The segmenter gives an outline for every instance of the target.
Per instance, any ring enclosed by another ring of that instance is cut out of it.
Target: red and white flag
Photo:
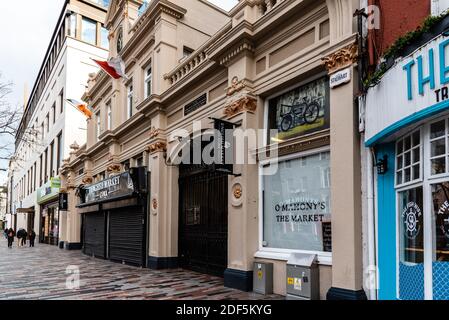
[[[122,78],[127,79],[126,75],[124,71],[125,69],[125,65],[123,61],[120,57],[116,57],[118,58],[112,58],[107,61],[101,61],[93,59],[92,60],[101,68],[114,79],[118,79]]]

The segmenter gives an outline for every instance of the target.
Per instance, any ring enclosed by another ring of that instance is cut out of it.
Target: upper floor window
[[[152,70],[149,66],[145,73],[145,98],[148,98],[152,93]]]
[[[97,141],[98,139],[101,134],[101,114],[99,111],[96,115],[96,127]]]
[[[60,113],[62,114],[64,111],[64,90],[61,90],[60,95],[59,93],[60,107]]]
[[[45,119],[46,123],[46,132],[49,132],[50,123],[49,114],[46,115],[46,121]]]
[[[120,53],[123,48],[123,30],[121,27],[118,32],[117,40],[116,45],[117,53]]]
[[[112,128],[112,113],[111,102],[108,102],[106,107],[107,111],[107,130],[111,130]]]
[[[53,124],[55,123],[56,119],[56,104],[53,104],[52,109],[52,116]]]
[[[76,37],[77,21],[77,15],[75,14],[71,14],[69,18],[68,25],[68,35],[74,38]]]
[[[105,49],[108,49],[109,47],[108,30],[106,28],[102,27],[101,28],[101,41],[100,46]]]
[[[127,117],[128,119],[132,117],[133,113],[133,86],[134,85],[130,84],[127,89]]]
[[[81,35],[81,40],[82,40],[91,44],[96,45],[96,33],[97,23],[93,20],[84,17],[82,18]]]

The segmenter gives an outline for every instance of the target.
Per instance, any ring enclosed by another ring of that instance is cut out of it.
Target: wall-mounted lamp
[[[381,160],[380,158],[376,164],[377,169],[377,173],[380,175],[384,175],[388,170],[388,156],[386,155],[385,154]]]

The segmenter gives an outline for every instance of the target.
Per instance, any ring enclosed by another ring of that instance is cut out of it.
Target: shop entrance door
[[[56,206],[52,205],[53,206],[47,206],[42,209],[41,224],[41,242],[46,244],[55,245],[59,245],[59,211]],[[29,219],[31,218],[31,214],[28,218]]]
[[[223,277],[227,264],[228,207],[228,178],[225,174],[206,171],[196,171],[193,166],[181,166],[180,170],[179,189],[179,258],[181,267],[195,271]]]

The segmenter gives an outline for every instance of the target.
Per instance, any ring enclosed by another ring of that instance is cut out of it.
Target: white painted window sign
[[[330,76],[330,88],[334,88],[350,82],[351,80],[351,72],[350,68],[346,68],[348,69],[341,70]]]

